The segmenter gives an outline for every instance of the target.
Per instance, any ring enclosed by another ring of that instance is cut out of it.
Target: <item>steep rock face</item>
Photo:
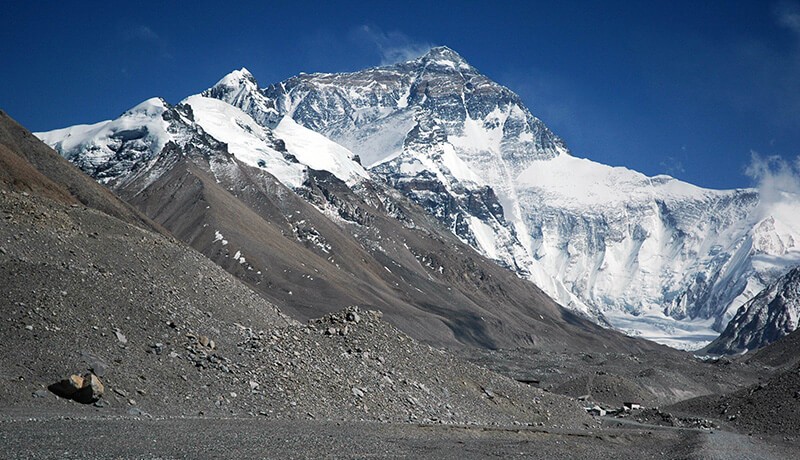
[[[623,168],[613,168],[571,156],[563,142],[529,111],[514,93],[483,76],[454,51],[442,46],[413,61],[346,74],[303,74],[256,91],[250,85],[227,93],[212,89],[209,93],[245,110],[264,126],[272,126],[286,116],[348,148],[374,173],[424,207],[464,241],[502,265],[535,282],[564,305],[646,336],[681,335],[682,324],[705,328],[705,341],[722,329],[740,305],[799,260],[796,241],[800,226],[792,216],[798,213],[797,197],[788,197],[781,206],[762,203],[757,190],[716,191],[698,188],[666,176],[649,177]],[[230,94],[251,93],[242,105]]]
[[[797,329],[800,312],[800,268],[794,268],[774,283],[759,293],[741,307],[720,336],[707,347],[707,352],[717,354],[730,354],[750,351],[764,347],[790,334]]]

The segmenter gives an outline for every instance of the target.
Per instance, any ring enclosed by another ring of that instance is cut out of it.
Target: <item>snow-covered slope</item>
[[[241,161],[251,166],[265,168],[286,186],[293,187],[299,187],[305,179],[306,167],[289,157],[285,149],[278,151],[281,145],[270,130],[259,125],[253,121],[251,117],[237,108],[218,100],[201,96],[191,96],[183,101],[192,108],[196,123],[210,135],[228,145],[228,151]]]
[[[371,176],[355,159],[352,152],[319,134],[299,125],[287,118],[274,130],[256,123],[251,116],[236,107],[214,98],[197,95],[189,97],[174,107],[159,98],[152,98],[123,113],[119,118],[91,125],[81,125],[37,134],[37,136],[83,170],[103,183],[131,180],[152,168],[159,168],[158,157],[170,142],[182,148],[192,143],[197,144],[222,142],[227,144],[227,150],[243,163],[264,169],[290,188],[300,187],[307,176],[308,168],[329,172],[351,186]],[[234,72],[222,79],[218,86],[231,80],[231,75],[240,75],[245,70]]]
[[[789,334],[797,329],[800,316],[800,268],[795,268],[755,296],[741,307],[722,333],[707,349],[708,353],[719,354],[728,354],[751,351],[765,346]]]
[[[274,131],[275,135],[285,142],[287,150],[293,154],[298,161],[314,169],[328,171],[332,173],[350,186],[370,177],[368,172],[358,163],[354,159],[354,155],[347,149],[326,138],[326,137],[298,124],[289,117],[284,117]]]
[[[350,149],[375,173],[425,207],[468,244],[533,281],[565,305],[642,335],[678,346],[695,347],[708,342],[724,326],[738,307],[798,261],[800,226],[791,216],[800,215],[800,200],[789,197],[778,206],[763,204],[756,189],[721,191],[698,188],[666,176],[648,177],[624,168],[614,168],[572,156],[562,141],[527,109],[516,94],[485,77],[450,48],[440,47],[413,61],[346,74],[303,74],[259,90],[246,83],[206,92],[241,108],[264,126],[274,126],[286,116]]]
[[[170,140],[185,137],[177,131],[170,132],[168,122],[162,116],[168,109],[166,102],[159,98],[151,98],[132,108],[113,121],[105,121],[90,125],[80,125],[36,135],[72,162],[101,182],[107,182],[127,174],[133,169],[142,167],[150,162]]]

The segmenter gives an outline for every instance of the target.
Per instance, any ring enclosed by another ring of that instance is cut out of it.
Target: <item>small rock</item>
[[[351,391],[353,395],[360,398],[364,396],[364,392],[360,389],[356,387],[352,387]]]
[[[45,390],[41,389],[34,392],[33,393],[33,397],[36,398],[46,398],[49,394],[49,392]]]
[[[88,373],[84,375],[83,380],[84,385],[79,393],[82,393],[82,397],[86,400],[92,402],[96,401],[102,397],[105,390],[104,386],[98,377],[92,373]]]
[[[149,414],[136,407],[132,407],[128,409],[127,413],[132,416],[140,417],[143,416],[148,416],[149,418]]]
[[[31,331],[34,329],[32,325],[26,325],[25,328],[26,330]]]
[[[157,354],[155,355],[160,355],[163,351],[164,347],[164,343],[156,343],[150,346],[151,350],[150,349],[151,352]]]
[[[78,375],[73,374],[68,378],[53,384],[48,387],[49,390],[58,396],[69,399],[83,387],[83,377]]]
[[[127,344],[127,339],[125,335],[117,328],[115,328],[114,331],[116,337],[118,341],[122,344]]]
[[[104,386],[98,377],[94,374],[90,372],[82,376],[75,374],[66,379],[60,381],[49,386],[48,389],[56,395],[85,404],[93,403],[100,399],[104,393]]]
[[[198,341],[202,346],[207,347],[209,346],[210,340],[207,336],[202,335],[198,337]]]

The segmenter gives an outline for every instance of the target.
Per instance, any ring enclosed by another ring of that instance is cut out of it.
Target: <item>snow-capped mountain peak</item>
[[[446,46],[438,46],[431,48],[426,54],[411,62],[419,62],[425,65],[432,65],[447,68],[461,70],[475,70],[472,66],[468,64],[466,60],[460,55],[457,52]]]
[[[280,117],[272,101],[265,98],[259,90],[258,84],[255,78],[245,67],[235,70],[226,75],[210,88],[202,92],[201,96],[222,100],[244,111],[257,122],[266,126],[270,125],[270,121],[274,122]]]
[[[244,162],[267,169],[287,185],[297,187],[304,177],[303,168],[326,169],[351,186],[373,174],[415,201],[460,238],[496,262],[535,282],[563,305],[644,336],[683,347],[710,340],[734,314],[737,308],[800,260],[800,199],[764,204],[758,190],[706,190],[667,176],[650,177],[623,167],[611,167],[571,155],[563,141],[529,111],[517,94],[484,76],[452,49],[438,46],[414,61],[339,74],[302,74],[260,89],[247,69],[233,71],[208,90],[185,101],[195,118],[184,122],[226,143],[230,152]],[[143,117],[148,134],[167,130],[172,140],[180,133],[165,119],[192,115],[172,108],[156,116],[164,102],[150,101],[117,120],[39,135],[66,155],[81,151],[77,162],[114,157],[114,166],[131,161],[115,142],[105,142],[137,117]],[[120,136],[125,141],[133,140],[133,162],[142,150],[135,137]],[[94,169],[102,180],[106,166]],[[354,158],[369,168],[369,174]]]
[[[161,97],[153,97],[140,103],[123,113],[122,117],[135,117],[135,116],[152,118],[161,116],[168,108],[168,104]]]

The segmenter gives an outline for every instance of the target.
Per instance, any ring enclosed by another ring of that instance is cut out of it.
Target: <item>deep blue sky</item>
[[[233,7],[222,2],[97,2],[39,2],[13,1],[3,3],[0,27],[0,107],[34,132],[112,118],[144,99],[158,95],[174,103],[211,85],[233,68],[248,67],[263,86],[302,72],[330,72],[356,70],[420,53],[433,44],[452,47],[486,75],[520,94],[530,109],[566,141],[575,155],[614,165],[624,165],[651,175],[665,173],[706,187],[729,188],[753,185],[744,172],[753,151],[793,159],[800,153],[800,0],[789,1],[541,2],[474,2],[458,1],[418,2],[242,2]]]

